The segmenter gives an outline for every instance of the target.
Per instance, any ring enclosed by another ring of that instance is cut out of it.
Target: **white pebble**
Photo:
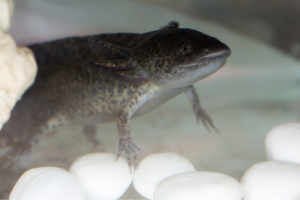
[[[34,168],[27,171],[20,177],[13,189],[9,197],[9,200],[55,200],[53,199],[66,200],[70,199],[79,200],[84,200],[85,198],[83,193],[74,177],[71,176],[70,173],[63,169],[54,167],[42,167],[38,168]]]
[[[115,162],[116,155],[108,153],[91,153],[93,154],[88,154],[81,157],[74,162],[70,168],[70,172],[78,181],[80,185],[83,190],[86,197],[91,200],[104,199],[117,199],[123,195],[131,184],[133,176],[130,172],[129,167],[126,161],[121,157]]]
[[[184,173],[172,176],[162,181],[157,187],[154,194],[154,199],[158,200],[162,199],[167,200],[180,200],[184,199],[193,200],[241,200],[243,195],[240,183],[235,179],[227,175],[219,173],[213,172],[204,172],[199,171],[193,172]]]
[[[247,170],[241,179],[241,183],[244,194],[244,200],[293,200],[300,199],[300,165],[294,163],[282,161],[267,161],[256,164]]]
[[[139,165],[138,169],[136,169],[133,184],[138,193],[145,197],[149,199],[153,199],[154,190],[159,183],[166,178],[173,175],[185,172],[195,171],[194,167],[189,160],[177,154],[173,153],[161,153],[157,154],[153,154],[148,156],[143,159]]]
[[[294,162],[300,164],[300,123],[288,123],[277,126],[270,130],[265,139],[265,145],[267,157],[268,160],[278,160]]]

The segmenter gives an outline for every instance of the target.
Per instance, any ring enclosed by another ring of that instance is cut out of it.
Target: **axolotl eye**
[[[183,45],[181,49],[181,50],[182,53],[186,53],[191,51],[191,46],[189,45]]]

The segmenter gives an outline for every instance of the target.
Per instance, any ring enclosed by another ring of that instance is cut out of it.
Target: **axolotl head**
[[[100,57],[106,56],[107,60],[101,60],[94,62],[88,62],[83,64],[83,68],[93,74],[103,74],[108,77],[126,82],[149,82],[163,88],[169,88],[184,87],[192,84],[212,74],[222,67],[226,63],[226,59],[230,56],[231,52],[228,46],[221,42],[217,39],[195,30],[189,29],[178,29],[178,22],[172,22],[165,27],[159,30],[146,33],[137,36],[132,45],[125,47],[112,44],[94,37],[89,38],[89,44],[94,53]]]
[[[133,50],[133,52],[136,58],[141,58],[139,62],[143,69],[148,79],[153,83],[164,88],[171,88],[188,86],[212,74],[222,67],[226,63],[226,59],[230,56],[231,52],[228,46],[221,42],[217,39],[195,30],[189,29],[167,28],[149,34],[149,37],[137,45]]]

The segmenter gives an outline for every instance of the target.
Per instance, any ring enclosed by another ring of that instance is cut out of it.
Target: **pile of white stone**
[[[12,37],[8,34],[6,32],[10,26],[10,19],[12,15],[13,9],[13,0],[0,0],[0,131],[3,124],[9,119],[11,110],[24,92],[34,81],[36,74],[37,70],[37,66],[32,52],[28,48],[24,47],[17,47]]]
[[[35,200],[70,199],[88,199],[92,200],[111,199],[118,199],[126,192],[132,181],[137,192],[148,199],[154,199],[175,200],[180,199],[223,200],[263,200],[269,199],[276,200],[294,200],[300,198],[300,123],[288,123],[273,128],[267,135],[265,141],[266,152],[268,161],[261,162],[253,166],[245,172],[240,182],[230,176],[220,173],[204,171],[196,171],[193,165],[186,158],[174,153],[167,153],[153,154],[146,157],[142,160],[138,168],[131,174],[126,162],[122,157],[115,161],[116,155],[105,153],[95,153],[86,155],[76,160],[71,166],[69,172],[63,169],[54,167],[45,167],[30,169],[21,176],[10,195],[10,200],[25,199]]]

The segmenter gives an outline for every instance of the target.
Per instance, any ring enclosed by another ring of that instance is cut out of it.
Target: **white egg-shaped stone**
[[[265,145],[267,157],[268,160],[279,160],[293,162],[300,164],[300,123],[287,123],[275,127],[270,130],[265,139]]]
[[[141,161],[138,168],[136,169],[135,174],[133,181],[133,184],[137,192],[148,199],[153,199],[154,190],[159,183],[166,178],[173,175],[181,173],[195,171],[195,168],[190,161],[183,157],[177,154],[173,153],[160,153],[158,154],[153,154],[146,157]]]
[[[15,185],[9,197],[9,200],[55,200],[53,199],[66,200],[71,199],[78,200],[82,200],[86,199],[83,193],[74,177],[70,175],[70,173],[63,169],[54,167],[42,167],[38,168],[34,168],[27,171],[21,176]]]
[[[157,200],[163,199],[166,200],[180,200],[184,199],[193,200],[241,200],[243,195],[240,183],[235,179],[227,175],[219,173],[213,172],[195,171],[197,172],[191,172],[179,174],[167,178],[157,185],[154,194],[154,199]]]
[[[300,165],[291,162],[281,161],[266,161],[257,164],[248,169],[245,173],[241,179],[241,183],[244,195],[244,200],[295,200],[300,199]]]
[[[121,157],[116,161],[116,155],[108,153],[91,153],[93,154],[88,154],[81,157],[75,161],[70,168],[70,173],[76,178],[80,185],[83,190],[86,197],[91,200],[106,199],[104,200],[113,199],[117,199],[123,195],[127,190],[131,183],[133,178],[133,173],[134,172],[130,173],[129,167],[126,161]]]

